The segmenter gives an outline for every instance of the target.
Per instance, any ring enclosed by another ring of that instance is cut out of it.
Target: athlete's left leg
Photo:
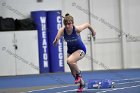
[[[70,69],[73,69],[70,71],[75,71],[72,73],[76,74],[73,76],[77,77],[75,76],[81,73],[77,65],[77,61],[79,61],[81,59],[85,56],[85,54],[83,50],[78,50],[76,51],[70,55],[68,56],[67,61],[68,66],[69,64]]]
[[[78,50],[76,51],[70,55],[67,59],[67,62],[72,72],[73,76],[75,76],[75,83],[80,83],[80,87],[81,91],[83,86],[84,86],[84,82],[81,75],[81,71],[79,69],[77,65],[77,61],[78,61],[84,57],[85,55],[84,51],[82,50]]]
[[[67,63],[71,71],[71,75],[72,74],[74,78],[76,78],[76,74],[75,70],[74,70],[72,65],[68,63]],[[71,54],[67,54],[67,59],[70,55]]]

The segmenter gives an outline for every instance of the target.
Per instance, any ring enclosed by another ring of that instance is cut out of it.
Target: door
[[[15,42],[14,39],[14,32],[0,32],[0,76],[1,76],[16,75],[15,60],[15,51],[14,46],[13,46]]]
[[[39,72],[39,66],[38,51],[38,43],[37,32],[36,30],[34,31],[21,31],[15,32],[15,39],[17,42],[15,44],[17,48],[16,49],[16,56],[17,54],[16,63],[16,69],[17,69],[16,71],[17,75],[32,74],[38,74]]]

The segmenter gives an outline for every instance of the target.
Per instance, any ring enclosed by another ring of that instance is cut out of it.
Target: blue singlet
[[[71,54],[77,50],[79,50],[79,49],[84,51],[86,55],[86,48],[81,39],[81,37],[76,31],[75,27],[73,25],[73,30],[71,35],[68,35],[66,31],[66,29],[64,29],[64,38],[67,43],[67,49],[68,47],[67,53],[70,54]]]

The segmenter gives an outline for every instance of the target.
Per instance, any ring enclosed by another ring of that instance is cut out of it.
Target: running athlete
[[[74,20],[72,16],[68,14],[66,14],[63,21],[64,25],[64,27],[60,28],[53,42],[53,43],[55,46],[58,42],[61,36],[64,36],[64,38],[67,43],[67,63],[70,68],[71,72],[71,73],[75,79],[75,84],[78,84],[79,82],[79,87],[77,91],[78,92],[82,92],[84,87],[85,87],[85,84],[83,79],[82,78],[81,72],[78,67],[77,65],[77,61],[78,61],[84,57],[86,53],[86,48],[82,41],[80,35],[80,31],[81,33],[84,29],[88,28],[92,33],[92,36],[95,36],[96,32],[93,29],[89,23],[85,23],[81,25],[77,26],[74,26]]]

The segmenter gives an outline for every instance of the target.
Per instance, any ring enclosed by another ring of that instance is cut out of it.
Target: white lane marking
[[[135,85],[137,86],[125,87],[121,88],[117,88],[109,90],[98,92],[95,93],[103,93],[111,91],[120,90],[133,88],[140,87],[140,85]]]
[[[66,87],[76,86],[78,85],[66,85],[68,86],[63,86],[50,88],[42,89],[35,90],[24,92],[19,92],[22,93],[29,93],[37,91],[49,90],[54,89]],[[115,80],[112,81],[118,81],[129,80],[133,80],[140,79],[140,78],[129,78],[127,79]],[[118,83],[117,82],[117,84],[118,84]]]
[[[133,88],[140,87],[140,85],[135,85],[137,86],[125,87],[121,88],[109,89],[105,89],[105,91],[97,92],[95,93],[103,93],[111,91],[120,90]],[[76,91],[76,89],[72,89],[74,90],[68,90],[60,92],[55,92],[58,93],[64,93],[72,91]],[[91,89],[94,90],[96,89]],[[89,90],[88,88],[87,90]]]
[[[136,83],[140,82],[140,81],[132,81],[134,82],[129,82],[119,83],[115,83],[120,85],[123,84],[134,83],[138,82]]]
[[[65,86],[62,86],[50,88],[42,89],[35,90],[24,92],[19,92],[22,93],[29,93],[37,91],[49,90],[53,89],[62,88],[74,86],[77,86],[75,85],[69,85]]]

